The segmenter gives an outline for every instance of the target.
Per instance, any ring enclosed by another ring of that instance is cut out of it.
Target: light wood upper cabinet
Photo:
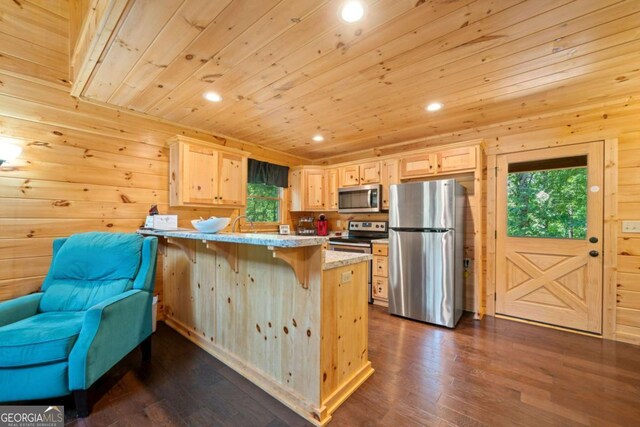
[[[325,168],[307,167],[295,168],[290,171],[289,180],[289,185],[292,211],[310,211],[325,210],[327,193],[325,184],[326,180],[326,173]]]
[[[400,179],[406,179],[429,176],[435,174],[468,171],[475,169],[477,163],[476,154],[478,148],[474,146],[445,150],[434,153],[427,153],[414,155],[400,160]]]
[[[381,171],[380,175],[382,188],[382,209],[389,209],[389,189],[390,185],[397,184],[399,183],[398,164],[399,163],[397,159],[390,159],[381,162]]]
[[[217,203],[224,205],[242,206],[246,204],[247,161],[246,157],[235,153],[219,152],[218,157],[219,187],[217,192],[218,196]]]
[[[344,187],[380,183],[380,162],[370,162],[358,165],[348,165],[340,168],[340,185]]]
[[[419,154],[400,159],[400,178],[402,179],[416,177],[420,177],[435,174],[436,170],[436,155],[427,153],[423,154]]]
[[[306,184],[306,208],[312,210],[320,209],[320,210],[325,208],[325,171],[321,169],[306,170],[304,174],[304,180]]]
[[[364,185],[371,184],[380,183],[380,162],[373,162],[359,165],[359,169],[360,185]]]
[[[447,150],[437,153],[437,164],[439,172],[452,172],[461,170],[472,169],[476,167],[476,147],[463,147],[454,149]]]
[[[360,185],[360,181],[359,166],[357,165],[349,165],[344,167],[340,168],[340,181],[341,185],[345,187],[350,186],[355,186]]]
[[[328,210],[338,210],[338,189],[340,185],[339,178],[339,168],[326,169],[326,177],[325,181],[326,187],[326,206]]]
[[[224,149],[220,150],[195,139],[179,136],[169,140],[170,148],[170,206],[243,206],[246,202],[247,164],[247,154],[243,152]]]

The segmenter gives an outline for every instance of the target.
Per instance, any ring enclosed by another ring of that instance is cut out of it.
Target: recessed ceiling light
[[[355,0],[349,0],[344,3],[340,11],[340,16],[345,22],[349,23],[353,23],[358,21],[362,19],[365,11],[362,2]]]
[[[218,93],[214,92],[207,92],[204,94],[204,98],[212,102],[218,102],[222,101],[222,98]]]
[[[312,137],[312,140],[316,142],[320,142],[324,141],[324,137],[322,135],[318,134],[317,134]]]
[[[443,106],[444,105],[438,102],[432,102],[434,103],[430,103],[426,108],[426,110],[430,112],[434,112],[440,110]]]

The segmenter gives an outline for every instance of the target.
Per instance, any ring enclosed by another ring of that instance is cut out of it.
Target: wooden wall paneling
[[[497,182],[496,178],[497,172],[497,168],[496,155],[489,155],[487,158],[487,182],[486,219],[486,227],[485,229],[487,266],[486,279],[486,314],[491,315],[495,315],[495,291],[496,287],[495,278],[496,230],[496,186]]]
[[[473,244],[474,252],[473,256],[474,264],[474,317],[479,320],[483,317],[485,313],[484,296],[486,292],[484,276],[484,264],[485,260],[484,251],[484,243],[485,239],[484,228],[485,220],[482,215],[486,208],[484,201],[484,156],[482,146],[476,146],[466,149],[473,153],[468,155],[475,157],[473,164],[475,164],[475,170],[473,180],[475,204],[474,213]]]
[[[616,331],[616,313],[617,305],[616,301],[617,275],[617,219],[618,205],[617,196],[618,182],[617,178],[618,170],[618,139],[606,139],[604,143],[604,190],[603,236],[604,242],[603,285],[602,334],[604,338],[614,339]]]

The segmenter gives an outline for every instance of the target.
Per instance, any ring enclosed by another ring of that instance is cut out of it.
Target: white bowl
[[[205,233],[216,233],[225,228],[230,222],[230,218],[220,217],[211,217],[205,220],[197,219],[192,220],[191,222],[194,228],[200,232]]]

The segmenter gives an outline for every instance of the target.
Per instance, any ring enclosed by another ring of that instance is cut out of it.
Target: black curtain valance
[[[248,183],[274,185],[283,188],[288,188],[288,177],[289,167],[273,164],[252,159],[248,159]]]

